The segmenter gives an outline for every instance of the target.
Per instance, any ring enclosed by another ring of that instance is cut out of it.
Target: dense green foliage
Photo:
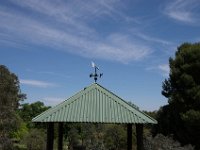
[[[169,78],[164,81],[162,94],[168,99],[168,105],[164,106],[159,110],[158,115],[158,119],[159,123],[156,129],[156,133],[162,133],[166,135],[173,134],[175,138],[182,142],[180,143],[186,144],[190,143],[196,146],[196,149],[200,149],[200,43],[192,44],[185,43],[180,46],[177,51],[174,59],[172,58],[169,59],[170,71]]]
[[[22,144],[23,142],[26,146],[27,150],[45,150],[46,148],[46,135],[43,130],[33,129],[32,129],[28,132],[30,133],[25,136],[24,137],[22,141]]]
[[[43,106],[45,105],[41,102],[36,102],[32,104],[24,104],[20,105],[20,101],[21,102],[25,99],[25,95],[21,93],[20,88],[18,77],[13,73],[12,73],[8,70],[6,66],[0,65],[0,150],[24,149],[35,149],[40,150],[42,146],[43,147],[44,147],[45,141],[44,130],[34,129],[31,128],[38,127],[44,127],[40,125],[33,125],[31,122],[32,118],[49,108],[50,107]],[[40,143],[38,147],[34,146],[31,146],[35,148],[30,148],[31,144],[36,146],[36,143]]]
[[[21,104],[21,105],[18,110],[19,111],[17,111],[19,115],[23,120],[23,121],[27,123],[27,126],[28,128],[39,127],[39,128],[43,126],[40,124],[41,125],[35,124],[33,124],[31,120],[38,115],[43,112],[50,108],[51,107],[45,106],[43,102],[38,101],[30,104],[28,103]]]
[[[19,81],[16,75],[10,72],[5,66],[1,65],[0,66],[0,149],[7,149],[11,150],[12,148],[12,143],[10,134],[18,129],[19,125],[19,118],[16,114],[16,111],[19,105],[19,102],[25,98],[25,95],[20,92]]]
[[[102,150],[121,150],[126,149],[126,126],[124,125],[106,124],[79,124],[73,123],[67,126],[68,130],[67,132],[66,130],[67,135],[66,138],[69,148],[73,149],[72,148],[77,146],[82,147],[80,146],[84,147],[89,150],[97,150],[95,149]]]
[[[145,137],[144,142],[144,150],[194,150],[193,146],[191,145],[189,145],[181,146],[180,142],[177,141],[172,138],[174,137],[167,136],[163,136],[162,134],[158,134],[154,137],[151,136]]]
[[[22,119],[21,120],[21,126],[18,131],[13,133],[15,139],[18,139],[19,146],[23,146],[23,148],[21,149],[28,150],[41,150],[45,149],[46,139],[46,132],[45,134],[46,125],[44,124],[35,124],[30,121],[36,116],[48,109],[49,107],[45,106],[43,102],[38,101],[30,104],[28,103],[21,104],[17,112]],[[20,148],[17,149],[21,150]]]

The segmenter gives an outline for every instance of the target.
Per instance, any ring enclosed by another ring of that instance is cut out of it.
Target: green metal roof
[[[149,123],[155,124],[158,122],[152,118],[139,110],[136,107],[132,106],[122,99],[108,90],[96,83],[95,83],[85,88],[73,96],[63,102],[33,118],[32,122],[71,122],[94,123],[125,123],[123,124],[132,123],[140,124]]]

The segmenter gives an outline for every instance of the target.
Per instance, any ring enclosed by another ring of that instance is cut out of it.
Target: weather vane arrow
[[[92,62],[91,63],[92,66],[95,70],[95,72],[90,74],[89,78],[90,76],[90,78],[94,78],[95,84],[97,81],[97,79],[102,77],[103,75],[103,73],[98,74],[97,71],[98,70],[100,69],[94,64],[96,63]]]

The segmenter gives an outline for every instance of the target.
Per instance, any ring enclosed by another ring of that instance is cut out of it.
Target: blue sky
[[[162,83],[168,76],[169,71],[168,62],[169,57],[173,57],[178,46],[184,42],[200,42],[200,0],[153,0],[149,1],[143,0],[5,0],[1,0],[0,5],[0,63],[6,66],[19,77],[22,92],[27,94],[27,99],[25,102],[43,101],[46,105],[55,105],[71,96],[85,87],[93,83],[93,80],[89,78],[89,74],[93,72],[91,65],[91,60],[96,63],[104,74],[103,78],[97,82],[124,99],[132,102],[137,105],[143,110],[157,110],[161,106],[167,103],[167,100],[161,95]]]

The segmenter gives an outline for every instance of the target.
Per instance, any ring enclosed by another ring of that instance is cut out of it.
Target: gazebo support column
[[[63,150],[63,124],[61,121],[58,125],[58,150]]]
[[[47,141],[46,150],[53,150],[54,136],[54,124],[55,123],[51,122],[49,124],[48,122],[47,129]]]
[[[136,131],[137,145],[137,150],[144,150],[143,141],[143,124],[136,124]]]
[[[127,150],[132,150],[132,124],[127,124]]]

